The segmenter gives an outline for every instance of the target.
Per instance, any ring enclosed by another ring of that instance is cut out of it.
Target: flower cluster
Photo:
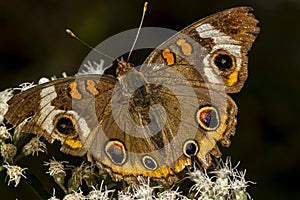
[[[190,191],[196,191],[195,195],[200,199],[247,199],[247,195],[250,199],[250,195],[246,191],[247,186],[248,188],[249,183],[254,183],[245,180],[246,171],[238,171],[237,168],[238,164],[233,168],[229,158],[228,157],[224,163],[221,159],[217,169],[208,173],[206,171],[196,170],[190,173],[190,179],[196,183],[191,187]]]
[[[96,174],[90,173],[91,168],[83,162],[78,168],[72,168],[72,175],[68,182],[69,187],[63,199],[64,200],[72,199],[85,200],[89,199],[92,200],[96,199],[103,200],[115,198],[125,200],[174,200],[182,199],[183,200],[197,199],[202,200],[214,200],[237,199],[244,200],[251,199],[249,195],[246,191],[246,189],[251,182],[245,180],[245,171],[238,171],[236,166],[232,167],[229,158],[224,162],[221,160],[217,169],[213,171],[208,172],[202,169],[196,169],[188,174],[188,178],[192,184],[187,195],[180,190],[185,186],[179,183],[177,188],[164,188],[162,185],[158,186],[150,186],[151,179],[142,177],[141,176],[137,177],[138,183],[130,185],[120,190],[116,189],[108,189],[108,186],[104,186],[104,180],[101,181],[99,189],[92,185],[91,186],[87,194],[85,194],[81,189],[83,177],[90,177]],[[63,161],[57,161],[54,159],[45,164],[50,167],[49,168],[48,174],[54,177],[59,174],[63,175],[60,180],[65,180],[66,169],[63,164]],[[59,199],[54,194],[49,200]],[[55,182],[61,184],[65,181]]]
[[[3,167],[7,169],[7,177],[9,178],[8,183],[9,186],[11,182],[15,182],[15,185],[14,185],[16,188],[19,183],[21,179],[21,177],[27,178],[26,177],[23,173],[24,173],[24,171],[28,168],[24,168],[18,167],[20,166],[5,164],[7,165],[3,165]]]

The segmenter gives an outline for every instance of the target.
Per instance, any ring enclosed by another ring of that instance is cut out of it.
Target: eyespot
[[[70,136],[71,135],[75,135],[77,131],[75,126],[74,119],[73,120],[72,116],[61,116],[63,117],[59,117],[56,122],[55,125],[56,130],[61,134]]]
[[[127,158],[126,151],[124,146],[122,142],[115,140],[114,140],[107,142],[107,144],[105,146],[105,152],[109,158],[114,164],[119,165],[123,165],[125,162]]]
[[[194,140],[188,140],[184,143],[183,150],[184,155],[188,156],[186,157],[191,157],[196,155],[198,151],[199,148],[198,147],[197,141],[196,143]]]
[[[147,155],[146,155],[142,157],[142,162],[145,168],[149,169],[150,170],[156,170],[157,168],[157,163],[151,156]]]
[[[213,56],[212,57],[212,61],[213,65],[214,65],[220,70],[224,72],[225,72],[230,69],[235,65],[234,57],[226,51],[222,50],[215,52]]]
[[[204,129],[204,130],[211,131],[216,129],[219,127],[220,121],[219,115],[217,109],[211,106],[207,106],[200,108],[196,113],[196,119],[200,127]]]

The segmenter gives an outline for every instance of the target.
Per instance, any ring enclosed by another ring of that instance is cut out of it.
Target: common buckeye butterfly
[[[230,146],[229,137],[235,133],[237,106],[227,93],[239,93],[247,77],[248,53],[259,31],[256,20],[249,7],[237,7],[220,12],[200,20],[184,29],[166,41],[151,53],[140,68],[136,69],[130,64],[123,60],[119,61],[117,72],[117,78],[109,75],[81,75],[59,79],[38,85],[16,95],[8,102],[9,109],[5,116],[6,120],[15,127],[19,126],[21,132],[29,132],[44,137],[51,143],[58,139],[62,144],[61,151],[65,153],[77,156],[81,156],[88,152],[97,162],[99,166],[107,170],[114,179],[123,179],[130,180],[139,175],[146,176],[157,179],[164,179],[170,182],[187,166],[192,166],[194,158],[200,161],[205,169],[211,165],[211,154],[217,157],[221,155],[216,143],[219,141],[223,146]]]

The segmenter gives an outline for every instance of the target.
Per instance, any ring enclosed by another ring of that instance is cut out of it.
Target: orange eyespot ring
[[[156,170],[158,166],[156,161],[151,156],[147,155],[146,155],[142,157],[142,162],[145,168],[149,169],[150,170]]]
[[[234,56],[230,54],[230,53],[226,51],[221,49],[222,50],[215,51],[213,54],[211,61],[213,66],[217,67],[221,72],[228,72],[226,71],[230,70],[235,67],[235,60]]]
[[[56,116],[55,125],[55,129],[58,133],[70,137],[68,136],[72,136],[76,135],[77,131],[74,118],[70,115],[60,115]]]
[[[115,140],[111,140],[113,141],[108,141],[105,146],[105,152],[106,154],[113,163],[117,165],[122,165],[126,162],[127,156],[126,151],[124,146],[122,142]]]
[[[212,131],[218,128],[220,124],[220,118],[217,109],[211,106],[207,106],[200,108],[196,113],[196,120],[201,128],[202,128],[207,131]]]
[[[188,140],[184,143],[183,150],[184,155],[188,156],[186,157],[191,157],[196,155],[199,149],[197,142],[193,140]]]

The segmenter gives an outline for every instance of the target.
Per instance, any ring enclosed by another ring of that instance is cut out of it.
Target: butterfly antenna
[[[66,30],[65,28],[66,33],[70,35],[72,37],[77,40],[90,49],[95,51],[100,54],[112,60],[114,60],[114,58],[98,50],[87,43],[79,38],[74,32],[67,28]]]
[[[127,57],[127,62],[128,62],[134,47],[135,47],[135,45],[136,43],[141,30],[141,29],[144,19],[147,8],[148,2],[145,2],[144,4],[142,17],[140,23],[135,39],[131,48],[129,52],[128,59]]]

